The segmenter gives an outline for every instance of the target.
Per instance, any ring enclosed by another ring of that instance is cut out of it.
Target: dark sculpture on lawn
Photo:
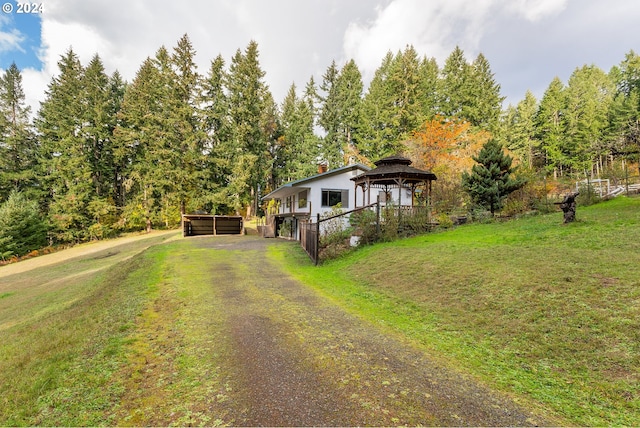
[[[580,192],[571,193],[566,195],[564,199],[560,205],[562,210],[564,214],[564,223],[567,223],[575,221],[576,207],[576,202],[575,200],[579,193]]]

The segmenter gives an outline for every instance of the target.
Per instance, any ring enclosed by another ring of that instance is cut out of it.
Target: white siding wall
[[[331,207],[322,207],[322,190],[346,190],[348,195],[347,204],[343,203],[342,208],[346,210],[354,209],[354,192],[356,191],[354,183],[351,179],[364,171],[357,169],[353,171],[345,171],[339,174],[333,175],[326,177],[321,177],[310,183],[305,183],[310,189],[308,193],[308,198],[311,202],[312,216],[315,220],[317,213],[323,214],[331,210]],[[361,205],[362,197],[362,191],[358,188],[358,204]]]

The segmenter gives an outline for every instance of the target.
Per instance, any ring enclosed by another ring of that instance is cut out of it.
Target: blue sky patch
[[[41,45],[41,10],[34,10],[40,5],[33,3],[20,5],[14,0],[0,0],[0,69],[7,69],[14,61],[19,69],[32,68],[40,71],[43,65],[37,55]]]

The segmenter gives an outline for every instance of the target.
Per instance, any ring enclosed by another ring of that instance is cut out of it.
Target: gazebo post
[[[358,208],[357,203],[357,195],[358,183],[357,185],[354,181],[354,209],[356,209]]]

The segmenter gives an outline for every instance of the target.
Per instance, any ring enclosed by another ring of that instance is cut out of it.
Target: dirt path
[[[178,231],[155,231],[149,234],[144,234],[132,236],[124,238],[92,242],[78,245],[61,251],[25,260],[0,267],[0,278],[22,273],[42,267],[48,266],[69,260],[78,257],[86,256],[116,247],[139,241],[147,240],[153,238],[167,236],[172,234],[179,235]]]
[[[268,244],[288,245],[254,237],[196,238],[192,243],[200,249],[210,249],[211,285],[216,296],[216,308],[212,308],[212,313],[222,314],[223,333],[230,346],[220,369],[234,397],[223,403],[232,420],[226,422],[236,426],[378,426],[382,425],[505,426],[554,425],[554,423],[534,415],[511,400],[440,364],[420,350],[387,332],[346,312],[332,302],[290,278],[267,260],[264,253]],[[217,257],[221,250],[227,257]]]

